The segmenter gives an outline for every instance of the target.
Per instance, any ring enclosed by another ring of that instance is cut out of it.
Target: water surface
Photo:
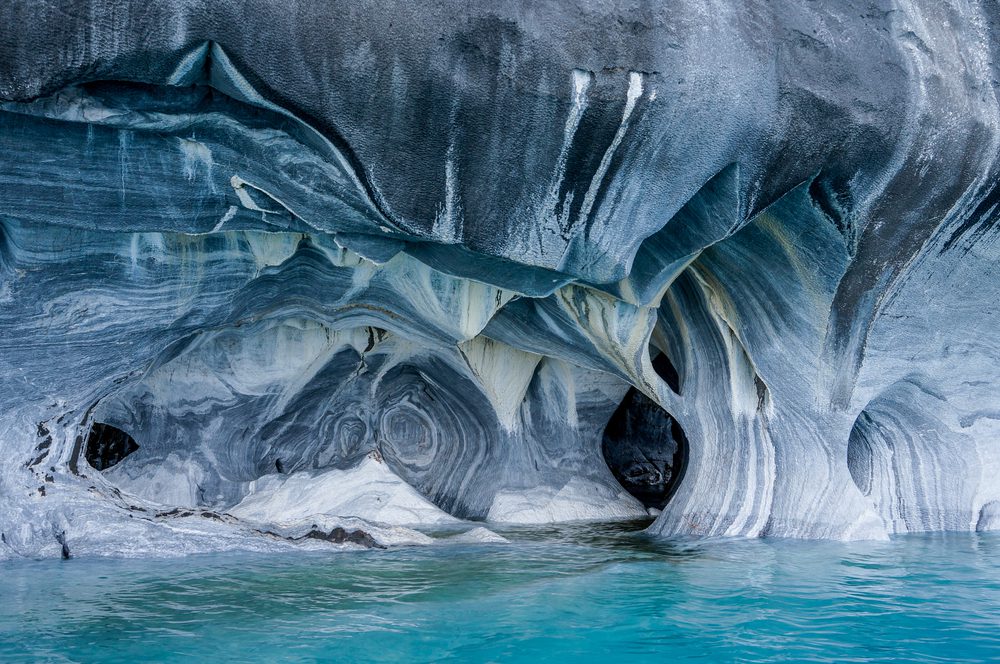
[[[656,542],[636,532],[637,524],[508,529],[509,544],[453,545],[333,554],[216,554],[164,560],[81,560],[0,562],[0,662],[41,661],[118,662],[152,661],[500,661],[504,662],[719,661],[984,661],[1000,659],[1000,534],[943,534],[899,537],[888,543],[843,543],[779,540]]]

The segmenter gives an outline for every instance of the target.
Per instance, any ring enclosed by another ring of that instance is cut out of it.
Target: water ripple
[[[658,661],[669,660],[812,661],[988,661],[1000,658],[1000,535],[955,534],[900,537],[888,543],[841,543],[767,540],[657,542],[634,532],[639,524],[505,528],[510,545],[460,545],[356,553],[280,555],[232,554],[196,556],[180,560],[91,560],[0,562],[0,661],[338,661],[350,658],[371,661]]]

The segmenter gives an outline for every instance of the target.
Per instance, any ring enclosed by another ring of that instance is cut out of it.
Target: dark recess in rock
[[[687,438],[677,421],[658,405],[635,388],[631,388],[607,424],[603,435],[602,452],[609,467],[620,484],[647,507],[661,509],[666,505],[681,480],[687,462],[688,448]]]
[[[679,374],[667,355],[654,349],[651,349],[652,365],[654,370],[660,378],[664,380],[674,393],[680,395],[680,383]]]
[[[87,438],[85,456],[88,463],[97,470],[102,471],[112,467],[120,462],[130,454],[139,449],[139,445],[129,434],[111,425],[102,423],[93,423]]]
[[[71,554],[68,546],[66,542],[65,532],[61,532],[56,535],[56,540],[61,546],[61,557],[63,560],[67,560],[71,558]]]
[[[310,539],[317,539],[334,543],[343,543],[347,542],[361,545],[370,548],[387,548],[381,545],[367,532],[360,530],[349,531],[339,526],[334,528],[328,533],[315,529],[309,531],[304,537]]]

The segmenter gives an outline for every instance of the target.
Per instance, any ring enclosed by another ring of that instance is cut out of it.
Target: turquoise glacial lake
[[[940,534],[899,537],[889,542],[846,543],[782,540],[655,541],[641,534],[642,523],[503,529],[510,544],[460,544],[378,551],[268,555],[229,553],[160,560],[85,559],[0,562],[0,662],[137,662],[144,661],[267,662],[399,662],[460,661],[479,662],[866,661],[1000,661],[1000,534]]]

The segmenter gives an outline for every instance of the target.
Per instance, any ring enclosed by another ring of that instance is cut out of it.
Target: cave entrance
[[[688,455],[687,437],[677,421],[654,401],[633,387],[629,391],[606,425],[603,436],[602,451],[605,460],[618,482],[647,508],[663,509],[676,490],[686,467]]]
[[[88,463],[99,472],[112,467],[137,450],[139,446],[129,434],[111,425],[103,423],[93,423],[87,438],[85,450],[85,457]]]
[[[649,348],[652,366],[657,375],[667,384],[674,393],[680,395],[680,378],[676,369],[665,352],[661,352],[650,344]]]

